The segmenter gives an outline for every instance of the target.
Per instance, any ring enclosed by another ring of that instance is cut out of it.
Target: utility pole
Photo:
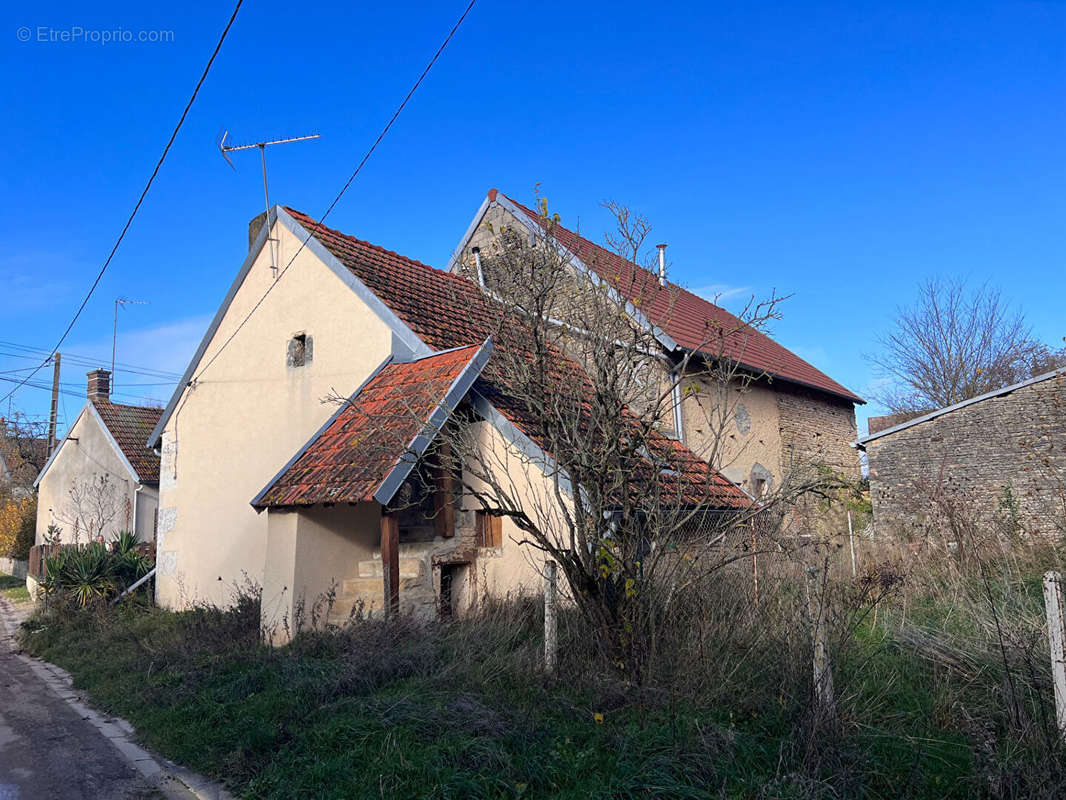
[[[47,450],[48,457],[50,457],[54,451],[56,443],[57,418],[61,362],[61,354],[56,352],[53,359],[54,364],[52,390],[51,391],[51,402]]]

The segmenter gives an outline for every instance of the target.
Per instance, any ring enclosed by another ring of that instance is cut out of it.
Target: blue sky
[[[878,380],[864,357],[923,278],[955,275],[1000,286],[1026,313],[1038,337],[1059,344],[1066,335],[1066,162],[1066,2],[725,3],[545,2],[529,5],[479,0],[463,28],[370,163],[330,217],[330,225],[441,267],[490,186],[529,202],[538,182],[554,210],[592,236],[609,226],[602,199],[624,202],[652,219],[655,241],[669,241],[673,278],[696,291],[723,292],[727,307],[773,291],[792,295],[773,331],[777,339],[861,395]],[[179,374],[244,257],[247,221],[263,208],[257,155],[237,153],[233,172],[214,148],[223,127],[240,141],[320,131],[319,141],[275,148],[269,155],[271,198],[317,216],[325,209],[466,3],[305,4],[247,1],[151,193],[93,300],[62,350],[108,364],[114,299],[122,295],[151,303],[121,311],[118,361]],[[0,130],[0,191],[5,200],[0,258],[0,379],[31,364],[12,344],[48,349],[62,331],[113,243],[229,15],[227,4],[174,4],[132,9],[106,0],[92,5],[49,2],[8,10],[0,51],[6,124]],[[61,32],[73,28],[173,31],[171,43],[38,42],[38,27]],[[120,374],[116,399],[167,398],[172,388],[144,375]],[[63,369],[65,420],[76,414],[83,396],[85,364]],[[13,398],[13,408],[44,415],[49,393],[26,387]]]

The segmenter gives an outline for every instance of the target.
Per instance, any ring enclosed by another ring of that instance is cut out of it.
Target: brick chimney
[[[101,401],[105,402],[109,401],[111,372],[101,368],[87,372],[88,381],[87,394],[90,401]]]
[[[267,218],[267,213],[265,210],[250,220],[248,234],[248,243],[249,251],[251,251],[257,237]]]

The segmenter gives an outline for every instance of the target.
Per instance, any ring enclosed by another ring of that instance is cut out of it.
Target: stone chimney
[[[88,381],[87,394],[90,401],[101,401],[105,402],[109,401],[111,372],[101,368],[87,372]]]
[[[265,222],[268,212],[264,211],[259,214],[250,220],[248,232],[248,249],[251,250],[259,233]]]

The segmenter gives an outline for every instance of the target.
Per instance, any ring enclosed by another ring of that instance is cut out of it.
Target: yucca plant
[[[148,573],[153,564],[151,559],[137,550],[138,541],[134,533],[127,531],[121,531],[112,543],[113,569],[116,580],[120,587],[124,588],[129,586]]]
[[[102,544],[94,543],[82,548],[66,548],[46,560],[45,592],[51,594],[65,594],[82,607],[88,606],[95,601],[105,599],[115,593],[116,587],[113,557]]]

